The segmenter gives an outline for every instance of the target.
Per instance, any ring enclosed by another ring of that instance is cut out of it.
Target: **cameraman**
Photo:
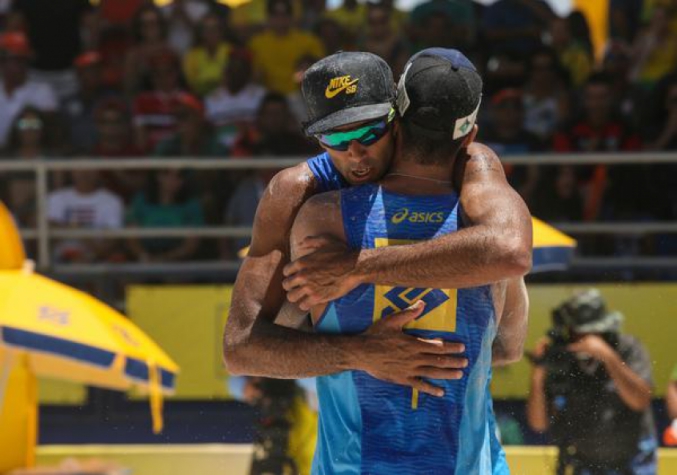
[[[656,473],[656,443],[655,429],[650,407],[652,385],[650,357],[636,338],[619,333],[623,316],[617,312],[608,312],[599,291],[592,289],[572,296],[553,311],[553,329],[549,331],[549,337],[540,341],[530,359],[534,363],[527,409],[528,425],[536,432],[548,431],[559,450],[557,474],[590,475],[651,475]]]

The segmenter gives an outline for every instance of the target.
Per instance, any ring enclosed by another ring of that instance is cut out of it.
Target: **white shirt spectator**
[[[3,82],[0,80],[0,147],[6,147],[13,122],[23,109],[30,106],[46,112],[56,111],[58,104],[57,98],[53,90],[48,84],[29,80],[8,95]]]
[[[171,47],[176,51],[182,55],[193,45],[195,27],[199,22],[209,11],[209,5],[203,0],[183,0],[179,2],[174,1],[160,8],[167,20],[169,32],[168,41]],[[177,8],[182,8],[183,12],[176,11]],[[177,7],[176,3],[180,3]]]
[[[266,93],[265,89],[259,85],[250,84],[233,96],[225,87],[220,87],[207,96],[205,101],[206,117],[216,128],[219,141],[230,148],[235,140],[236,126],[253,123],[262,100]]]
[[[123,223],[123,202],[118,196],[104,189],[99,189],[89,194],[81,194],[73,188],[66,188],[49,193],[47,200],[47,211],[49,220],[58,225],[73,227],[102,229],[121,228]],[[92,257],[92,250],[87,241],[69,240],[57,242],[53,251],[55,261],[60,262],[85,259],[89,261]]]
[[[82,194],[71,188],[66,188],[49,193],[47,200],[47,207],[48,217],[51,222],[66,226],[101,229],[106,228],[121,228],[123,223],[123,202],[118,196],[104,189],[100,189],[88,194]]]

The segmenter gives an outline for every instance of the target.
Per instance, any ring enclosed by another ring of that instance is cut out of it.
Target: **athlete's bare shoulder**
[[[273,177],[266,189],[258,206],[254,223],[250,253],[253,256],[266,254],[274,250],[287,251],[290,231],[299,209],[308,198],[316,193],[317,183],[315,178],[307,163],[304,162],[280,171]]]
[[[502,183],[507,183],[504,170],[500,160],[496,152],[486,145],[477,142],[473,142],[464,150],[459,153],[454,166],[454,183],[458,190],[462,190],[463,186],[473,182]]]
[[[468,154],[464,179],[471,177],[472,175],[481,173],[486,174],[498,173],[502,176],[504,176],[503,167],[497,154],[489,147],[483,144],[474,141],[467,149],[467,156]]]
[[[264,197],[272,197],[276,199],[298,199],[302,197],[306,198],[315,193],[317,184],[316,179],[306,161],[292,167],[286,168],[278,172],[271,180],[265,192]]]

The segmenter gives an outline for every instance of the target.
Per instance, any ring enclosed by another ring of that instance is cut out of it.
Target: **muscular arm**
[[[493,344],[492,353],[492,363],[499,366],[519,361],[522,357],[528,322],[529,299],[524,279],[520,277],[506,281],[505,301],[496,337]]]
[[[445,288],[461,288],[477,286],[523,275],[531,269],[532,241],[531,216],[524,202],[508,183],[499,159],[491,149],[479,144],[472,144],[469,149],[470,157],[458,158],[465,161],[459,167],[462,178],[461,203],[467,227],[434,240],[408,245],[360,251],[355,271],[361,282],[416,287]]]
[[[669,382],[666,394],[666,404],[669,418],[673,419],[677,419],[677,380],[673,380]]]
[[[441,396],[444,392],[423,379],[459,379],[464,374],[459,369],[467,365],[466,358],[456,355],[464,351],[463,345],[450,342],[423,340],[403,333],[402,328],[421,314],[424,305],[419,304],[374,323],[368,330],[358,335],[330,335],[304,332],[275,323],[275,317],[283,306],[284,294],[281,286],[282,268],[289,254],[289,240],[291,236],[294,254],[301,254],[309,250],[303,247],[302,236],[319,228],[340,238],[343,233],[338,204],[331,206],[331,197],[337,198],[337,193],[315,196],[301,206],[309,190],[307,184],[295,184],[295,175],[287,173],[273,180],[267,190],[257,212],[254,228],[254,237],[249,255],[240,271],[235,285],[232,304],[224,335],[224,360],[230,373],[285,378],[297,378],[324,375],[346,370],[362,370],[381,380],[409,386],[432,395]],[[282,309],[280,321],[292,321],[296,319]],[[291,229],[284,233],[284,240],[275,237],[273,233]]]
[[[289,299],[305,310],[317,305],[341,297],[361,283],[413,287],[448,288],[464,288],[487,284],[521,276],[530,271],[532,254],[532,227],[530,214],[523,200],[508,184],[498,157],[487,146],[472,143],[468,150],[470,155],[459,157],[456,176],[461,193],[460,198],[466,226],[459,231],[428,241],[407,245],[351,251],[321,236],[308,236],[305,241],[314,243],[318,250],[295,261],[285,267],[284,287],[289,291]]]
[[[534,431],[541,433],[547,431],[549,427],[549,421],[547,407],[547,400],[545,392],[546,369],[542,366],[535,366],[532,371],[530,389],[528,397],[526,409],[528,426]]]
[[[628,407],[637,412],[642,411],[650,405],[651,401],[651,385],[625,363],[618,354],[612,350],[608,357],[604,361],[605,367],[609,375],[613,380],[620,397]]]
[[[274,321],[286,298],[281,285],[283,267],[289,259],[289,233],[297,213],[303,203],[314,191],[309,170],[298,169],[306,164],[280,172],[270,183],[257,210],[249,255],[245,260],[238,275],[233,292],[233,298],[224,334],[224,360],[230,373],[285,378],[308,377],[340,371],[351,366],[350,339],[343,337],[331,337],[320,335],[313,335],[275,324]]]

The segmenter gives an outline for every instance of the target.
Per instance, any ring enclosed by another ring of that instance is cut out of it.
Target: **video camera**
[[[607,311],[606,305],[598,290],[591,289],[575,295],[561,304],[552,311],[552,326],[546,334],[550,341],[546,350],[542,357],[537,358],[532,355],[527,355],[533,364],[544,365],[547,369],[547,384],[552,394],[561,395],[567,394],[571,389],[572,376],[577,373],[577,363],[580,357],[567,349],[568,345],[576,341],[576,336],[584,334],[596,334],[600,336],[613,348],[617,348],[622,314]]]

